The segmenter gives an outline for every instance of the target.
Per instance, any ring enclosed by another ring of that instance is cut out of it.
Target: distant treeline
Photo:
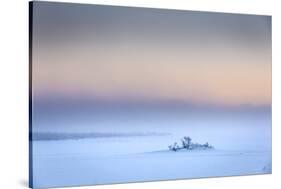
[[[100,133],[96,132],[88,133],[64,133],[44,132],[40,133],[33,133],[32,136],[32,140],[37,140],[35,141],[42,140],[57,140],[76,139],[95,138],[104,138],[123,137],[136,137],[155,136],[162,136],[171,135],[168,133],[164,133],[148,132],[140,133],[136,132],[130,133]]]

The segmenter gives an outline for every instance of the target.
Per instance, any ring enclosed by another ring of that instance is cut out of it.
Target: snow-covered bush
[[[190,137],[186,136],[184,136],[182,140],[181,138],[182,147],[178,146],[177,142],[176,142],[172,145],[170,145],[168,146],[169,150],[174,151],[180,150],[183,149],[189,150],[198,149],[213,149],[214,147],[207,142],[204,144],[194,143],[190,142],[193,140]]]

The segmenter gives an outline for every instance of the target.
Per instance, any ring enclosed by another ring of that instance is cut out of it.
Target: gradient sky
[[[271,17],[267,16],[216,13],[204,12],[152,9],[106,6],[40,2],[34,2],[33,23],[33,99],[38,102],[57,97],[76,99],[87,99],[84,101],[92,101],[113,102],[117,101],[128,102],[134,101],[143,102],[160,102],[172,101],[204,105],[235,106],[245,105],[264,106],[271,105]]]

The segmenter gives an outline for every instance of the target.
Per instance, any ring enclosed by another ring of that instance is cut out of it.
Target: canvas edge
[[[29,23],[29,40],[28,38],[29,44],[29,51],[29,75],[28,77],[29,81],[29,140],[29,149],[29,177],[28,186],[31,188],[33,188],[33,160],[32,155],[33,151],[32,142],[32,46],[33,38],[32,40],[33,34],[33,3],[34,2],[30,1],[28,3],[28,9],[29,19],[28,17]]]

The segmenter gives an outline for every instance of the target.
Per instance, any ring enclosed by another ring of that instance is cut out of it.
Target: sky
[[[85,109],[85,107],[107,107],[112,110],[114,106],[129,110],[131,106],[136,107],[162,109],[177,106],[184,106],[217,107],[230,108],[250,106],[263,108],[271,105],[271,16],[216,13],[204,12],[106,6],[41,2],[34,2],[33,19],[32,91],[34,110],[40,112],[46,110],[50,112],[60,109],[67,110],[70,104],[74,106],[69,108]]]

